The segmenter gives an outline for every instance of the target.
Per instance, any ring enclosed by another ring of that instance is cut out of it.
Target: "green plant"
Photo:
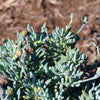
[[[1,86],[0,89],[1,100],[19,100],[23,99],[32,100],[80,100],[80,98],[84,98],[84,100],[93,100],[90,98],[92,98],[91,93],[92,88],[86,88],[87,85],[88,87],[88,81],[94,80],[100,76],[100,72],[99,74],[94,72],[91,74],[89,79],[83,80],[86,75],[87,72],[96,68],[97,68],[97,62],[99,54],[99,51],[97,46],[95,45],[97,49],[98,52],[96,61],[92,65],[88,65],[87,63],[88,58],[85,56],[83,52],[80,52],[80,49],[75,47],[75,45],[79,40],[80,39],[78,35],[78,34],[87,22],[87,18],[85,17],[82,18],[83,24],[79,30],[75,35],[71,30],[71,25],[73,17],[73,15],[71,15],[71,19],[70,24],[66,26],[65,30],[63,29],[60,30],[59,27],[56,27],[56,30],[52,32],[52,33],[48,35],[47,29],[46,27],[46,23],[42,26],[40,35],[38,35],[34,32],[33,28],[28,25],[28,31],[24,31],[17,34],[17,39],[15,42],[10,40],[3,40],[4,44],[5,45],[0,45],[0,74],[2,74],[5,80],[5,82],[0,81]],[[100,95],[100,91],[98,90],[96,97],[94,100],[99,100],[98,98]],[[100,85],[99,84],[96,88],[95,86],[95,90],[96,92],[98,88],[99,90]],[[87,93],[89,92],[89,96],[85,97],[84,92]]]

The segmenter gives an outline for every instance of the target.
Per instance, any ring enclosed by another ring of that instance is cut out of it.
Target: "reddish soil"
[[[2,39],[4,38],[8,39],[9,38],[13,40],[16,40],[16,36],[17,32],[19,32],[23,30],[26,30],[27,24],[30,24],[38,34],[39,34],[41,27],[45,21],[46,23],[47,21],[47,25],[49,33],[57,26],[61,27],[59,28],[64,28],[69,23],[70,19],[70,14],[72,13],[74,14],[74,18],[72,26],[72,31],[76,33],[81,26],[82,25],[81,18],[83,16],[87,16],[89,21],[88,22],[88,23],[84,28],[79,34],[80,38],[81,38],[79,44],[78,42],[77,47],[80,47],[85,53],[89,58],[89,63],[93,62],[96,58],[96,49],[92,46],[92,42],[95,41],[95,42],[100,48],[100,0],[0,0],[0,43],[2,43]]]

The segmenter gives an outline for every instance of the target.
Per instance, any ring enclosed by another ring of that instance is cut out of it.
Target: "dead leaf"
[[[57,17],[64,18],[64,17],[58,9],[54,9],[54,13],[55,17]]]
[[[54,5],[58,5],[62,3],[60,2],[59,2],[56,0],[48,0],[49,3]]]
[[[8,0],[4,2],[4,4],[3,2],[1,6],[8,8],[10,7],[18,4],[17,1],[18,0]]]

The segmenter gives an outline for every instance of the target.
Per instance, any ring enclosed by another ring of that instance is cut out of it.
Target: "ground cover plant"
[[[26,31],[24,31],[17,34],[17,39],[15,42],[11,40],[3,40],[4,45],[0,45],[0,94],[1,100],[100,100],[100,83],[97,83],[96,80],[100,75],[100,68],[97,68],[99,53],[99,49],[95,43],[93,45],[96,47],[97,51],[97,58],[93,64],[89,65],[88,63],[88,59],[80,49],[75,47],[76,43],[78,42],[80,38],[79,38],[78,34],[85,25],[87,23],[87,19],[86,17],[82,17],[83,24],[82,25],[78,32],[76,33],[71,32],[71,25],[73,18],[73,14],[70,15],[71,19],[69,25],[67,25],[65,29],[59,29],[59,27],[56,27],[55,31],[54,31],[50,34],[48,34],[45,22],[41,29],[40,35],[38,35],[34,32],[33,28],[28,25],[27,28],[29,29]]]

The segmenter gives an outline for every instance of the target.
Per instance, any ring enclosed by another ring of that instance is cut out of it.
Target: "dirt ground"
[[[93,40],[100,48],[100,0],[0,0],[0,43],[2,43],[2,39],[4,38],[8,39],[9,38],[13,40],[16,40],[16,36],[17,32],[19,32],[23,30],[26,30],[27,24],[30,24],[38,34],[39,34],[41,27],[45,21],[46,23],[47,21],[47,25],[49,33],[57,26],[58,26],[61,28],[65,28],[68,23],[69,25],[70,18],[70,14],[72,13],[74,14],[74,18],[72,26],[72,30],[75,34],[81,26],[82,25],[81,18],[83,16],[87,16],[88,18],[88,23],[80,33],[79,32],[80,39],[79,43],[76,46],[81,48],[89,58],[89,63],[93,62],[96,58],[96,49],[92,46]],[[99,65],[97,66],[100,66],[100,62]]]

